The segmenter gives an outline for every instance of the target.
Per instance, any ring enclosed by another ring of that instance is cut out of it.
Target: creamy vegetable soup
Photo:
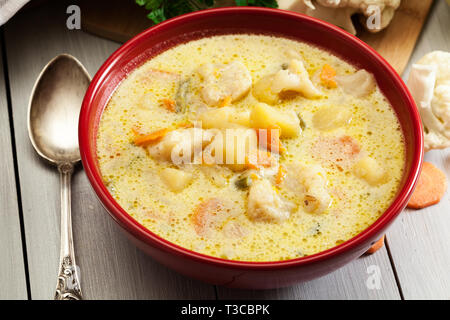
[[[277,261],[310,255],[330,248],[352,238],[373,223],[388,208],[396,193],[404,170],[405,150],[401,127],[391,106],[378,87],[372,73],[357,68],[328,52],[304,43],[278,37],[258,35],[226,35],[201,39],[171,48],[148,61],[129,75],[118,87],[102,115],[98,132],[97,153],[102,176],[111,194],[130,215],[154,233],[178,245],[197,252],[226,259],[252,261]]]

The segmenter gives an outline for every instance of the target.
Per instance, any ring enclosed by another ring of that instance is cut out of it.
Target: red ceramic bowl
[[[402,80],[389,64],[375,51],[355,37],[328,23],[306,16],[287,11],[259,8],[235,7],[208,10],[192,13],[166,21],[143,32],[124,44],[104,63],[95,76],[85,96],[80,114],[79,135],[80,149],[84,168],[96,194],[113,219],[120,225],[137,245],[159,262],[181,273],[210,283],[232,287],[251,288],[271,288],[285,286],[301,281],[308,280],[331,272],[363,254],[385,231],[406,205],[419,174],[423,156],[423,132],[418,112],[411,96]],[[396,111],[403,130],[406,144],[406,154],[405,173],[398,192],[391,206],[368,228],[353,238],[340,245],[314,255],[286,261],[262,262],[246,262],[226,260],[205,255],[185,249],[158,236],[133,219],[112,197],[103,183],[96,157],[96,140],[99,121],[105,106],[119,83],[132,71],[154,56],[174,46],[191,40],[214,35],[231,33],[269,34],[300,40],[322,48],[344,59],[359,68],[364,68],[374,74],[381,89]]]

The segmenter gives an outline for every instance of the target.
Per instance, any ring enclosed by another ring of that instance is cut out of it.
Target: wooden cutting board
[[[417,40],[424,24],[433,0],[402,0],[401,6],[397,10],[394,18],[387,29],[375,34],[363,30],[358,30],[358,36],[376,50],[401,74],[406,66],[415,46]],[[84,0],[81,2],[82,22],[82,27],[85,31],[110,39],[120,42],[124,42],[152,25],[151,21],[146,18],[148,12],[144,9],[135,4],[134,0]]]

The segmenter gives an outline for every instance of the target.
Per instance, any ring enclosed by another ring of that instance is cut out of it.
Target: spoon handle
[[[60,264],[56,290],[54,300],[81,300],[82,298],[79,275],[79,267],[76,265],[75,260],[73,240],[71,214],[71,178],[74,167],[72,163],[62,163],[57,166],[60,173],[61,189],[61,233]]]

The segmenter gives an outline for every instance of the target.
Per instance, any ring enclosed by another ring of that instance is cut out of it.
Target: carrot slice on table
[[[149,134],[141,135],[137,135],[133,140],[135,145],[144,147],[156,142],[163,138],[170,130],[166,128],[164,129],[158,130]]]
[[[421,173],[418,180],[416,187],[409,201],[407,206],[410,208],[419,209],[435,204],[439,202],[443,196],[447,188],[447,178],[444,172],[443,172],[432,164],[428,162],[424,162]]]
[[[326,64],[325,64],[320,74],[320,77],[321,83],[329,88],[336,88],[337,86],[337,84],[334,78],[336,76],[336,72],[330,65]]]
[[[378,241],[373,244],[371,248],[369,248],[366,252],[366,254],[372,254],[379,250],[379,249],[383,247],[385,238],[385,235],[383,235],[383,237],[378,240]]]

